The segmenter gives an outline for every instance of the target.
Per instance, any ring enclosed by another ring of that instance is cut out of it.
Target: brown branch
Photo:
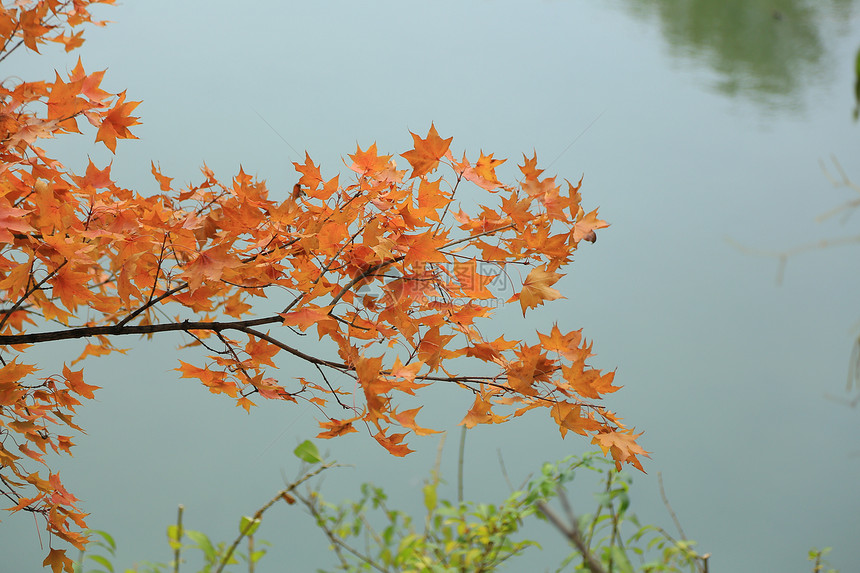
[[[0,331],[2,329],[8,319],[23,303],[31,295],[37,290],[39,290],[43,284],[63,268],[69,261],[65,259],[59,266],[49,273],[48,273],[46,277],[29,289],[15,304],[4,316],[2,320],[0,320]],[[32,266],[31,268],[31,274],[32,272]]]
[[[484,236],[494,234],[501,231],[516,227],[514,223],[511,223],[506,225],[499,227],[473,235],[452,241],[442,246],[441,249],[443,249]]]
[[[354,368],[346,364],[320,359],[300,351],[266,334],[251,328],[255,324],[250,324],[255,321],[244,321],[248,324],[231,327],[264,340],[296,356],[314,364],[326,366],[335,369],[343,371],[353,370]],[[277,316],[278,321],[282,320],[281,316]]]
[[[329,540],[335,553],[345,570],[347,570],[349,563],[341,550],[345,550],[371,567],[383,573],[388,573],[388,570],[384,568],[374,561],[373,558],[362,553],[348,544],[335,533],[332,529],[328,527],[321,513],[316,504],[316,498],[306,497],[300,495],[295,496],[306,505],[308,510],[317,522],[318,525]]]
[[[167,291],[154,299],[150,296],[146,304],[145,304],[120,321],[116,326],[122,327],[144,311],[153,306],[162,300],[184,289],[189,286],[188,283],[184,283]]]
[[[687,537],[682,527],[678,518],[670,504],[664,488],[662,477],[662,473],[658,471],[657,475],[660,493],[662,500],[674,523],[679,533],[682,540],[686,541]]]
[[[576,520],[573,520],[568,527],[549,505],[539,500],[536,504],[538,509],[547,519],[556,528],[575,546],[582,556],[584,564],[591,573],[608,573],[600,562],[592,553],[588,547],[583,537]]]
[[[269,501],[257,510],[245,529],[238,536],[231,545],[221,560],[215,573],[220,573],[230,559],[236,548],[241,541],[254,525],[254,521],[261,520],[265,511],[281,499],[287,500],[289,493],[294,491],[297,487],[306,481],[318,475],[322,472],[333,467],[339,467],[337,463],[332,462],[321,465],[316,471],[308,473],[279,492]]]
[[[10,335],[0,335],[0,346],[27,344],[83,338],[104,335],[119,335],[150,334],[162,332],[189,331],[200,330],[218,332],[225,330],[237,330],[244,331],[245,328],[283,322],[282,316],[273,316],[251,320],[228,322],[215,322],[203,321],[195,322],[185,321],[178,323],[147,325],[113,325],[71,328],[66,330]]]

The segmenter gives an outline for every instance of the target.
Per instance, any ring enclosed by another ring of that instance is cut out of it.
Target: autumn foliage
[[[591,349],[579,330],[567,331],[554,324],[533,342],[484,337],[479,326],[500,302],[518,302],[522,313],[563,296],[555,287],[576,249],[607,224],[581,207],[580,186],[542,175],[535,157],[523,159],[520,180],[506,185],[495,174],[504,160],[482,153],[473,159],[451,153],[451,138],[441,138],[433,125],[425,137],[413,134],[414,148],[402,153],[404,170],[372,144],[349,155],[347,176],[324,174],[309,156],[294,164],[300,178],[292,192],[272,191],[242,170],[228,183],[204,166],[200,180],[181,186],[152,164],[154,183],[140,184],[140,192],[124,188],[111,179],[110,166],[89,165],[83,174],[73,173],[39,147],[41,140],[79,131],[88,123],[96,129],[95,140],[115,152],[118,139],[134,138],[136,102],[101,89],[104,72],[87,72],[79,59],[72,71],[41,82],[6,78],[0,87],[0,451],[0,490],[12,510],[43,514],[49,533],[80,548],[85,516],[49,465],[50,453],[70,452],[76,407],[96,390],[76,364],[86,357],[125,351],[116,346],[173,332],[185,334],[184,346],[203,349],[178,362],[179,376],[198,380],[214,394],[224,394],[248,411],[257,399],[310,403],[319,410],[323,439],[363,430],[395,456],[408,454],[407,435],[434,432],[417,421],[419,409],[403,409],[397,396],[415,395],[432,383],[455,385],[474,397],[462,423],[467,427],[501,422],[540,409],[566,432],[589,436],[617,461],[641,468],[636,435],[599,401],[616,389],[613,372],[603,373],[587,365]],[[79,26],[92,22],[87,10],[96,0],[54,1],[21,2],[0,12],[1,60],[22,45],[34,51],[50,40],[73,50],[83,42]],[[32,346],[79,338],[84,350],[55,373],[43,373],[26,359]],[[509,300],[497,300],[491,283],[500,276],[521,285]],[[315,375],[291,379],[277,369],[293,360],[310,364]],[[311,334],[329,343],[330,354],[320,355],[299,346]],[[45,562],[56,570],[70,566],[62,549],[52,548]],[[470,202],[457,204],[466,188]]]

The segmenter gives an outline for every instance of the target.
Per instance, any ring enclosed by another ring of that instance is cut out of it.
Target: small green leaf
[[[314,464],[318,463],[322,461],[317,448],[310,440],[306,440],[298,445],[294,451],[294,455],[307,463]]]
[[[634,573],[633,567],[624,551],[616,545],[613,545],[610,549],[614,565],[617,565],[619,573]]]
[[[426,483],[423,489],[424,499],[424,503],[428,513],[432,513],[436,509],[438,500],[437,496],[437,492],[436,483]]]
[[[103,538],[108,545],[109,545],[111,554],[116,550],[116,544],[112,536],[106,532],[101,530],[88,530],[88,533],[95,534]]]
[[[105,557],[98,555],[87,555],[87,558],[98,563],[106,568],[109,572],[113,573],[114,571],[113,565]]]
[[[172,550],[180,549],[181,545],[180,539],[181,535],[180,526],[174,524],[168,526],[167,531],[168,542]]]
[[[252,517],[242,516],[240,520],[239,529],[239,533],[245,535],[250,536],[254,535],[258,528],[261,522],[261,519],[256,519]]]
[[[214,561],[216,557],[216,552],[209,538],[204,533],[191,530],[187,530],[185,533],[188,537],[190,539],[196,543],[199,548],[209,560]]]

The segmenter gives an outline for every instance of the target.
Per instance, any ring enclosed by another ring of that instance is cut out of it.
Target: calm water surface
[[[763,255],[857,234],[857,218],[815,218],[857,196],[830,183],[819,165],[835,157],[850,177],[860,182],[853,65],[860,38],[855,1],[763,1],[461,2],[414,6],[389,1],[370,4],[256,2],[238,10],[207,2],[169,3],[163,0],[122,5],[104,14],[116,23],[91,33],[82,53],[87,70],[108,68],[107,87],[142,100],[140,141],[121,144],[111,170],[126,187],[151,187],[150,159],[181,181],[194,178],[203,160],[225,179],[242,166],[286,190],[295,182],[290,149],[255,115],[258,111],[299,151],[306,148],[329,176],[343,168],[339,157],[376,140],[381,151],[399,152],[434,121],[441,135],[453,135],[455,151],[492,151],[514,163],[534,149],[550,171],[573,180],[584,174],[583,199],[613,225],[582,251],[560,287],[568,299],[529,316],[529,329],[584,328],[597,353],[595,365],[613,370],[624,387],[609,403],[640,431],[652,457],[645,476],[636,476],[633,508],[643,520],[672,528],[655,484],[659,472],[687,534],[712,555],[712,571],[807,571],[806,550],[831,544],[833,565],[852,572],[860,562],[857,480],[860,475],[859,411],[843,405],[849,356],[860,329],[860,280],[854,247],[816,249],[790,257],[778,284],[778,259]],[[232,538],[236,517],[261,505],[296,469],[290,452],[298,441],[317,433],[313,412],[267,405],[250,416],[176,375],[174,347],[181,341],[165,339],[152,346],[140,343],[127,360],[91,363],[87,374],[104,389],[82,412],[76,457],[57,464],[68,486],[82,498],[92,526],[116,534],[123,566],[141,560],[168,561],[163,529],[183,502],[188,527],[206,529],[216,539]],[[520,481],[544,462],[586,449],[587,443],[566,439],[544,418],[527,417],[501,427],[479,428],[469,434],[466,496],[481,502],[508,495],[495,453],[501,449],[513,480]],[[355,434],[326,444],[332,456],[356,467],[328,475],[323,490],[330,500],[356,496],[359,482],[373,480],[389,488],[393,504],[420,512],[420,483],[434,462],[436,438],[414,439],[408,459],[391,459],[367,436]],[[275,510],[260,535],[276,544],[262,571],[305,571],[330,563],[323,538],[296,508]],[[20,515],[0,522],[3,561],[13,571],[37,570],[43,556],[31,521]],[[428,393],[424,424],[453,431],[469,406],[469,397],[441,389]],[[566,551],[556,531],[535,525],[530,531],[546,548],[531,562],[550,569]],[[93,146],[57,141],[70,165],[105,164],[112,158]],[[72,68],[75,61],[56,54],[43,58],[18,58],[19,76]],[[525,328],[516,312],[503,312],[484,334]],[[70,344],[39,359],[46,370],[81,351]],[[457,454],[450,439],[442,464],[453,497]],[[579,512],[592,510],[587,489],[573,494]],[[301,365],[286,363],[282,375],[314,375]]]

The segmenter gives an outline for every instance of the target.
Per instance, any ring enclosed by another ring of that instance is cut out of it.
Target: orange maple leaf
[[[596,235],[595,230],[609,226],[607,222],[603,220],[597,219],[597,208],[586,215],[581,207],[579,208],[574,227],[574,241],[577,242],[584,240],[594,243],[596,240]]]
[[[533,156],[530,160],[524,153],[523,156],[524,165],[518,166],[523,174],[526,181],[538,179],[544,170],[537,168],[537,159],[536,152],[534,152]]]
[[[588,432],[592,432],[597,430],[601,427],[599,423],[589,416],[581,416],[581,406],[578,404],[573,404],[566,402],[560,402],[553,405],[551,409],[551,415],[558,425],[562,437],[565,437],[567,431],[572,431],[580,435],[587,435]]]
[[[496,297],[488,290],[487,286],[497,277],[490,275],[483,275],[478,272],[477,262],[475,258],[468,261],[455,262],[453,266],[453,272],[464,294],[469,297],[475,299],[491,299]]]
[[[422,407],[403,411],[392,415],[393,419],[403,426],[410,429],[420,436],[440,433],[441,431],[434,430],[421,427],[416,424],[415,419],[416,414],[420,411]]]
[[[303,188],[312,192],[317,189],[319,185],[323,183],[323,180],[320,171],[319,166],[314,164],[308,153],[306,151],[305,163],[301,164],[297,162],[293,162],[294,168],[302,175],[298,182]]]
[[[65,550],[55,549],[52,548],[43,562],[43,567],[50,566],[52,570],[52,573],[61,573],[64,569],[68,573],[72,573],[73,569],[73,561],[65,555]]]
[[[115,153],[116,143],[116,138],[125,139],[137,139],[128,128],[135,125],[139,125],[138,117],[130,116],[130,113],[142,102],[125,102],[126,92],[124,91],[118,94],[118,99],[113,108],[107,113],[102,122],[97,133],[96,142],[102,141],[111,151]]]
[[[254,362],[258,364],[264,364],[270,366],[275,367],[275,363],[271,360],[280,350],[280,348],[261,339],[249,336],[249,340],[244,349]]]
[[[418,358],[427,365],[431,370],[435,370],[443,360],[451,355],[453,351],[445,349],[448,343],[456,335],[441,335],[439,326],[434,326],[423,336],[418,346]]]
[[[571,367],[563,365],[562,368],[563,376],[570,386],[576,393],[585,398],[597,399],[600,398],[602,393],[610,393],[619,390],[620,386],[613,386],[614,372],[601,375],[599,370],[587,367],[584,362],[578,361]]]
[[[610,452],[615,461],[616,469],[620,470],[622,462],[629,463],[644,473],[644,470],[636,455],[642,455],[646,457],[650,457],[646,451],[636,443],[636,439],[643,434],[634,434],[634,429],[620,431],[602,431],[596,434],[592,439],[592,443],[599,445],[604,453]]]
[[[238,259],[235,254],[231,253],[231,245],[229,244],[221,244],[201,252],[196,259],[186,266],[185,271],[179,276],[183,278],[187,281],[192,292],[199,288],[204,280],[216,281],[220,280],[225,268],[230,267],[238,263]]]
[[[13,244],[14,238],[13,232],[24,234],[36,231],[33,227],[28,224],[26,217],[31,211],[12,207],[5,197],[0,197],[0,242]]]
[[[245,409],[247,413],[250,413],[250,408],[256,404],[248,398],[244,396],[240,396],[237,401],[236,407],[241,407]]]
[[[43,25],[48,4],[37,5],[27,10],[20,11],[20,22],[22,38],[25,45],[38,54],[38,43],[44,43],[42,36],[51,31],[52,27]],[[4,7],[4,11],[8,10]]]
[[[64,364],[63,369],[63,376],[67,385],[71,390],[87,399],[93,399],[94,395],[93,391],[101,388],[100,387],[86,384],[83,378],[83,370],[73,371]]]
[[[357,431],[353,426],[353,422],[357,420],[359,416],[353,418],[342,420],[333,418],[325,422],[319,422],[319,425],[323,428],[327,428],[327,431],[319,433],[316,437],[318,438],[329,439]]]
[[[404,264],[408,266],[412,266],[422,269],[425,263],[436,262],[445,262],[447,259],[445,254],[441,249],[447,241],[446,237],[442,235],[432,235],[428,233],[424,233],[419,235],[404,235],[401,240],[408,245],[408,250],[404,258]]]
[[[72,80],[82,82],[80,93],[89,99],[94,102],[100,102],[112,95],[99,87],[106,71],[104,70],[87,75],[86,74],[79,56],[77,64],[68,77]]]
[[[97,344],[87,343],[85,348],[79,357],[71,362],[72,366],[90,356],[103,356],[108,355],[116,351],[122,354],[127,353],[129,349],[119,349],[115,348],[106,341]]]
[[[296,326],[303,332],[312,325],[324,323],[329,326],[337,321],[329,314],[333,306],[319,307],[315,305],[310,305],[297,311],[280,314],[283,319],[283,324],[289,326]]]
[[[68,311],[74,312],[80,304],[84,304],[96,300],[96,296],[89,290],[86,287],[90,277],[85,273],[74,271],[68,264],[59,270],[49,281],[52,287],[52,295],[60,298],[61,301]]]
[[[560,298],[564,298],[559,291],[550,287],[555,283],[564,275],[546,270],[546,265],[532,269],[523,284],[523,288],[521,292],[511,297],[507,302],[511,302],[519,299],[524,317],[527,308],[533,308],[543,304],[544,300],[555,300]]]
[[[431,127],[426,138],[422,139],[417,135],[411,132],[414,144],[414,149],[400,154],[409,162],[413,169],[410,178],[420,177],[436,169],[441,158],[445,156],[453,139],[453,136],[443,140],[438,134],[433,123]]]
[[[407,445],[402,442],[406,435],[406,433],[394,434],[386,436],[384,431],[381,431],[373,436],[381,445],[393,455],[400,457],[402,457],[413,451]]]
[[[464,178],[487,190],[492,190],[501,186],[501,182],[497,178],[495,172],[495,168],[505,162],[505,159],[494,159],[492,153],[486,156],[481,151],[480,156],[476,164],[472,167],[466,168],[463,173]]]
[[[22,378],[36,371],[35,367],[31,365],[17,363],[17,357],[10,362],[0,367],[0,406],[8,406],[14,404],[18,399],[26,394],[26,390],[17,382]]]
[[[440,219],[439,210],[444,209],[446,205],[450,202],[450,195],[445,191],[440,188],[440,180],[434,181],[430,181],[426,179],[422,179],[419,186],[418,193],[418,213],[438,222]]]
[[[353,161],[350,169],[363,176],[373,177],[387,168],[391,155],[383,156],[377,156],[377,149],[375,141],[366,151],[362,151],[359,145],[355,154],[349,156]]]
[[[505,422],[509,417],[497,415],[492,412],[492,405],[490,401],[492,394],[488,392],[477,393],[472,407],[460,423],[460,425],[464,425],[468,430],[479,424],[490,424]]]
[[[82,80],[63,82],[58,73],[57,73],[48,98],[48,114],[47,119],[60,121],[63,128],[73,132],[79,132],[75,116],[89,108],[89,104],[84,99],[79,97],[83,84]]]
[[[558,323],[554,323],[549,335],[545,335],[539,332],[537,333],[542,345],[546,350],[558,352],[562,356],[573,362],[583,354],[579,347],[582,341],[582,330],[574,330],[562,336],[557,324]]]
[[[160,190],[164,192],[171,191],[171,182],[173,178],[167,177],[162,174],[160,170],[160,165],[157,169],[155,163],[151,161],[151,172],[159,184]]]

